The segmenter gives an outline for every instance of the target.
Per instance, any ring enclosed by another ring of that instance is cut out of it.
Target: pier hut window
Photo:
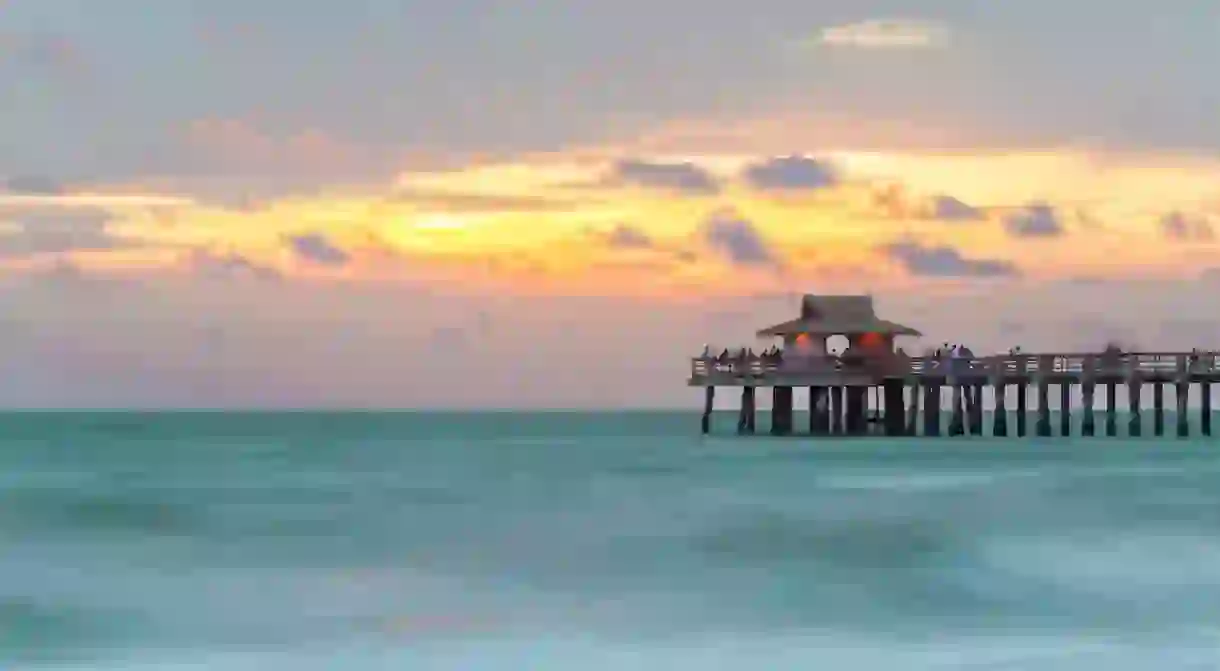
[[[841,354],[846,350],[850,343],[850,341],[848,337],[841,335],[834,335],[826,338],[826,342],[825,346],[828,352],[831,352]]]

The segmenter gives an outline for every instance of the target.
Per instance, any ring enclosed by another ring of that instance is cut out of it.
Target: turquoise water
[[[697,412],[600,414],[33,414],[4,416],[0,469],[0,668],[129,669],[665,669],[1215,669],[1220,660],[1220,445],[1202,439],[917,439],[905,441],[699,438]],[[727,433],[735,418],[727,412],[716,419]]]

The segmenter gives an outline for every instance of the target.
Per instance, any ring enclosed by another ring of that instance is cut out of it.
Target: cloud
[[[709,247],[723,255],[734,265],[776,267],[778,263],[776,256],[756,227],[737,213],[730,210],[724,210],[711,214],[703,224],[700,232],[704,241]]]
[[[87,209],[108,208],[112,209],[137,208],[181,207],[195,204],[192,199],[177,196],[148,194],[69,193],[40,194],[31,192],[25,193],[10,193],[0,192],[0,208],[83,208]]]
[[[80,209],[92,210],[105,209],[180,207],[194,204],[195,200],[185,197],[153,193],[117,193],[78,191],[71,189],[60,181],[41,175],[12,175],[0,180],[0,209],[17,210]]]
[[[757,189],[768,190],[813,190],[833,186],[839,181],[835,171],[823,162],[811,158],[799,156],[787,156],[774,158],[747,166],[743,171],[742,176],[748,184]]]
[[[664,189],[692,195],[712,195],[720,192],[720,185],[714,177],[702,168],[690,162],[671,163],[653,162],[635,159],[624,159],[615,163],[607,182],[613,184],[627,184],[649,188]]]
[[[908,241],[892,243],[884,246],[880,249],[889,257],[899,263],[912,275],[928,277],[959,277],[990,278],[1013,277],[1020,274],[1015,264],[1009,261],[990,259],[972,259],[964,257],[959,250],[949,246],[924,246],[914,242]]]
[[[219,252],[203,248],[197,248],[189,251],[183,259],[188,268],[200,276],[218,279],[249,278],[266,281],[282,280],[282,274],[272,267],[256,262],[241,254],[231,251]]]
[[[309,233],[286,237],[286,242],[295,255],[299,258],[318,265],[337,267],[345,266],[351,262],[351,255],[346,251],[332,243],[326,236],[315,233]]]
[[[1209,220],[1201,216],[1191,216],[1178,211],[1174,211],[1163,216],[1158,223],[1160,230],[1165,237],[1175,241],[1190,242],[1209,242],[1215,240],[1215,232]]]
[[[36,175],[16,175],[0,180],[0,193],[32,195],[53,195],[62,193],[65,188],[57,181],[48,177]]]
[[[952,196],[946,195],[938,195],[932,199],[931,209],[933,218],[949,221],[977,221],[984,218],[982,211]]]
[[[1065,229],[1055,209],[1047,203],[1035,202],[1007,215],[1004,219],[1004,227],[1010,236],[1020,238],[1057,237],[1064,233]]]
[[[104,251],[145,246],[141,240],[113,234],[109,229],[110,215],[103,210],[60,212],[28,212],[13,220],[14,229],[0,234],[0,258],[28,258],[46,255],[55,255],[81,251]]]
[[[818,40],[820,44],[832,47],[841,47],[865,49],[919,49],[941,47],[948,45],[949,29],[944,24],[928,21],[897,19],[890,20],[871,20],[825,28],[821,32]]]
[[[619,224],[605,236],[608,246],[619,249],[652,249],[656,246],[654,240],[641,229],[623,224]]]
[[[984,211],[968,204],[953,196],[945,194],[934,195],[929,198],[912,196],[908,193],[905,185],[898,182],[891,182],[877,185],[872,192],[872,205],[888,217],[898,219],[930,219],[951,222],[964,222],[981,221],[986,218]]]

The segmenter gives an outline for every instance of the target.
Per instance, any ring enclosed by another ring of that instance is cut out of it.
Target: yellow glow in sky
[[[711,144],[706,151],[637,156],[607,149],[474,165],[456,171],[403,173],[386,185],[315,195],[297,194],[243,210],[204,204],[183,195],[138,194],[0,195],[0,210],[94,207],[112,212],[111,231],[142,242],[141,260],[178,258],[189,248],[225,249],[292,274],[302,267],[318,273],[319,262],[286,263],[295,253],[284,242],[303,235],[319,236],[347,254],[343,272],[326,275],[353,282],[438,270],[513,290],[664,294],[765,291],[799,282],[839,286],[895,287],[925,280],[944,281],[955,273],[926,273],[929,263],[944,263],[947,256],[1014,264],[1027,279],[1123,274],[1131,270],[1170,276],[1188,271],[1183,262],[1215,249],[1215,240],[1168,235],[1160,221],[1173,210],[1188,213],[1207,228],[1220,210],[1220,161],[1162,155],[1100,154],[1081,150],[935,153],[846,149],[809,154],[834,167],[839,183],[815,189],[771,189],[750,183],[743,172],[772,154],[718,150]],[[714,193],[684,191],[680,184],[652,184],[614,178],[615,156],[657,163],[689,162],[720,185]],[[1007,222],[1033,203],[1049,204],[1063,232],[1056,236],[1016,237]],[[744,220],[750,240],[716,240],[707,223],[714,213]],[[936,199],[950,196],[980,213],[970,220],[936,218]],[[927,249],[927,259],[906,263],[886,251],[896,241]],[[90,250],[90,259],[109,258],[112,266],[131,260],[131,251]],[[729,245],[756,255],[765,249],[766,264],[735,256]],[[172,206],[172,216],[153,215],[153,208]],[[615,229],[628,230],[627,239],[615,240]]]

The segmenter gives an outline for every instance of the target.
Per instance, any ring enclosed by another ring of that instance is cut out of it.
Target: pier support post
[[[843,387],[838,386],[830,387],[831,434],[840,436],[843,432],[843,417],[844,413],[843,402]]]
[[[916,384],[909,387],[909,397],[907,414],[906,419],[906,434],[910,436],[916,436],[918,432],[919,404],[921,386]]]
[[[963,405],[964,401],[963,394],[965,387],[955,380],[952,384],[951,418],[948,432],[950,436],[960,436],[965,434]]]
[[[1016,429],[1018,437],[1027,437],[1027,432],[1028,408],[1027,406],[1028,384],[1025,379],[1021,379],[1016,386],[1017,399],[1016,400]]]
[[[1006,395],[1007,388],[1006,381],[1002,378],[996,378],[993,382],[993,390],[995,398],[995,406],[993,420],[993,436],[1002,437],[1006,437],[1008,432],[1007,427],[1007,418]]]
[[[1069,382],[1063,382],[1059,385],[1060,389],[1060,435],[1064,437],[1071,436],[1072,425],[1071,414],[1071,392],[1072,384]]]
[[[980,436],[984,435],[983,426],[983,409],[982,402],[984,385],[981,383],[974,383],[969,387],[971,403],[969,407],[970,415],[970,434],[976,436]]]
[[[1158,381],[1153,384],[1154,435],[1160,437],[1164,435],[1164,384]]]
[[[710,433],[711,423],[711,417],[714,404],[715,386],[707,386],[705,389],[705,403],[701,421],[701,430],[702,434],[706,435]]]
[[[886,435],[890,437],[897,437],[906,434],[905,401],[904,397],[905,385],[901,378],[886,378],[883,383],[884,426]]]
[[[845,389],[846,399],[846,426],[848,435],[856,436],[865,434],[867,429],[867,403],[868,391],[867,387],[852,386]]]
[[[746,387],[749,389],[750,409],[750,414],[745,417],[745,433],[749,433],[751,437],[754,436],[754,430],[756,421],[758,421],[759,407],[759,390],[755,387]]]
[[[771,435],[783,436],[790,435],[792,431],[793,389],[787,386],[775,386],[773,390],[773,404],[771,418]]]
[[[1050,437],[1052,434],[1051,427],[1049,397],[1050,395],[1050,388],[1049,383],[1044,379],[1040,379],[1038,383],[1039,400],[1036,433],[1038,437]]]
[[[937,382],[931,382],[924,385],[924,435],[928,437],[940,437],[941,411],[941,385]]]
[[[1133,437],[1140,437],[1142,432],[1142,411],[1141,404],[1142,386],[1142,381],[1134,372],[1132,377],[1128,382],[1129,404],[1129,417],[1128,436]]]
[[[1095,392],[1095,383],[1092,379],[1083,381],[1082,387],[1083,407],[1082,425],[1081,430],[1082,436],[1090,437],[1095,436],[1095,414],[1094,410]]]
[[[1106,383],[1106,435],[1109,437],[1117,437],[1117,384],[1111,380]]]
[[[1176,383],[1175,391],[1176,411],[1176,431],[1177,437],[1182,438],[1189,437],[1189,422],[1188,405],[1190,384],[1187,380],[1183,379]]]
[[[830,417],[828,403],[828,388],[819,386],[809,387],[810,423],[810,435],[825,435],[829,433],[830,425]]]
[[[870,387],[858,387],[859,400],[860,408],[856,421],[856,430],[853,435],[868,435],[870,428],[869,420],[870,414]]]
[[[742,387],[741,406],[738,421],[737,430],[738,434],[753,434],[755,431],[755,398],[756,394],[755,387],[750,386]]]
[[[1200,381],[1201,403],[1201,407],[1200,426],[1202,435],[1207,436],[1212,436],[1212,409],[1211,382],[1207,380]]]

